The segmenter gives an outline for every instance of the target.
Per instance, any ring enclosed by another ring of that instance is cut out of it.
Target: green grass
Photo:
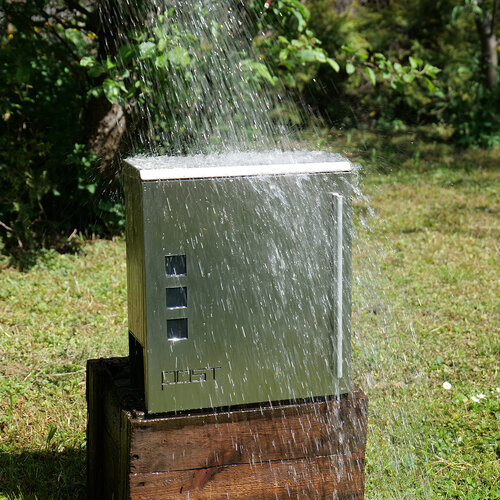
[[[457,152],[441,145],[422,147],[418,162],[409,157],[407,149],[397,148],[389,140],[376,155],[390,160],[390,164],[372,163],[373,155],[363,158],[363,150],[359,155],[364,162],[386,172],[382,175],[371,172],[364,180],[363,192],[370,200],[358,200],[356,204],[360,220],[367,219],[368,230],[359,223],[359,236],[354,258],[358,279],[354,293],[355,305],[353,324],[356,334],[357,378],[370,396],[370,432],[367,455],[367,498],[446,498],[491,499],[500,498],[500,379],[500,257],[500,155],[498,151]],[[366,217],[368,204],[375,209],[376,217]],[[443,388],[445,382],[451,383],[451,389]]]
[[[500,499],[500,406],[499,402],[500,318],[499,262],[500,230],[500,151],[459,153],[444,146],[419,144],[419,155],[413,152],[410,138],[343,137],[335,138],[333,149],[353,149],[356,158],[383,171],[362,174],[361,187],[366,198],[356,198],[357,237],[354,252],[354,311],[353,315],[355,379],[370,396],[367,460],[367,499],[417,498]],[[35,266],[24,272],[5,266],[0,275],[0,498],[85,498],[85,362],[89,358],[127,354],[125,259],[124,241],[97,241],[87,243],[81,253],[73,256],[44,252]],[[444,389],[443,382],[451,383],[451,389]]]
[[[38,264],[25,273],[12,268],[2,269],[0,278],[0,409],[0,497],[17,498],[85,498],[85,430],[86,414],[85,391],[85,364],[87,359],[102,356],[125,355],[127,350],[125,256],[124,241],[97,241],[86,245],[83,252],[77,255],[60,255],[50,251],[41,255]]]

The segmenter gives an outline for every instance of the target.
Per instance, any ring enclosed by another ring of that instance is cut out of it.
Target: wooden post
[[[92,499],[253,499],[299,498],[308,499],[332,498],[341,499],[361,499],[364,495],[364,460],[366,439],[367,399],[359,389],[346,396],[326,401],[285,404],[274,406],[233,408],[229,411],[194,412],[174,416],[146,417],[138,391],[130,385],[128,358],[89,360],[87,366],[88,438],[88,496]]]

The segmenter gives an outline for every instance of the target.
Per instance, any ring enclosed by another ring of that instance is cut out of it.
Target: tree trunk
[[[93,150],[99,159],[96,167],[101,177],[107,182],[110,187],[115,187],[119,176],[119,153],[123,146],[127,130],[130,106],[122,106],[117,102],[111,103],[102,95],[90,99],[88,103],[85,118],[86,142],[88,147]],[[115,57],[119,46],[117,42],[117,33],[125,32],[131,27],[127,25],[126,16],[122,15],[118,3],[108,0],[95,1],[91,0],[90,5],[92,9],[88,16],[87,27],[98,35],[99,44],[97,56],[99,60],[105,60],[107,56]]]
[[[496,0],[494,3],[493,11],[491,16],[487,13],[483,0],[478,0],[477,5],[482,9],[482,15],[476,14],[475,18],[477,31],[481,42],[482,61],[484,81],[489,89],[496,89],[498,81],[498,54],[497,50],[498,42],[495,33]]]
[[[92,99],[89,103],[86,122],[87,130],[87,144],[92,151],[99,157],[99,163],[97,168],[102,178],[112,185],[117,181],[119,174],[119,168],[117,164],[117,157],[127,126],[126,114],[123,108],[116,101],[113,105],[103,96]]]
[[[484,40],[483,44],[486,45],[483,48],[483,61],[485,65],[485,75],[488,87],[492,89],[496,88],[497,84],[498,76],[498,69],[497,71],[498,63],[497,39],[494,33],[492,33]]]

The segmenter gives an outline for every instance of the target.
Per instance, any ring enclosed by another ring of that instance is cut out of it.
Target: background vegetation
[[[161,152],[177,151],[178,142],[186,146],[196,141],[192,136],[199,127],[185,127],[185,120],[205,113],[203,106],[189,111],[179,82],[203,73],[208,60],[217,60],[216,45],[206,47],[193,33],[176,25],[172,2],[156,2],[161,14],[151,11],[151,2],[105,2],[90,0],[3,0],[0,6],[0,181],[0,231],[3,251],[25,266],[31,251],[43,247],[66,249],[79,245],[75,234],[118,235],[124,225],[119,184],[119,157],[131,153],[132,138],[140,137]],[[392,134],[415,128],[426,141],[446,142],[459,147],[496,147],[499,138],[496,23],[496,1],[484,0],[357,0],[250,0],[245,3],[234,1],[232,15],[246,21],[254,50],[238,54],[247,77],[272,95],[290,94],[310,112],[301,114],[288,105],[280,104],[273,112],[299,128],[313,124],[327,130],[374,130]],[[149,131],[163,131],[161,145]],[[206,91],[197,102],[215,100]],[[216,41],[219,33],[211,27],[212,36]],[[166,95],[168,106],[158,104]],[[147,118],[142,111],[147,101]]]

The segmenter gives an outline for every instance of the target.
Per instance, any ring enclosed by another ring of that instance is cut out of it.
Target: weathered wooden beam
[[[355,390],[347,396],[329,400],[204,412],[146,418],[139,391],[131,386],[129,380],[128,358],[90,360],[87,365],[88,435],[88,498],[176,499],[257,498],[330,498],[351,499],[364,498],[364,462],[366,435],[367,399],[361,391]]]

